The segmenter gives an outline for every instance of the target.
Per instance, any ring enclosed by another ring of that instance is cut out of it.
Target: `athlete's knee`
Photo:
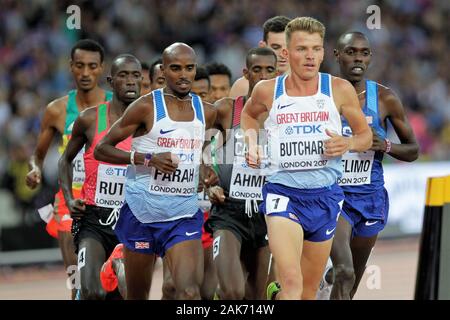
[[[301,275],[294,269],[290,269],[283,271],[280,270],[280,278],[282,294],[287,298],[292,299],[301,299],[302,294],[303,290],[303,279]]]
[[[281,277],[285,287],[301,287],[303,282],[301,274],[296,270],[291,268],[286,270],[280,271],[280,277]]]
[[[354,266],[349,266],[342,264],[338,264],[334,266],[333,265],[335,279],[335,283],[339,285],[340,284],[344,284],[353,286],[356,277],[355,276],[355,271],[353,267]]]
[[[176,299],[181,300],[199,300],[200,298],[200,287],[197,285],[190,285],[185,287],[179,288],[176,291]]]
[[[245,294],[245,287],[244,283],[234,283],[231,281],[226,284],[221,285],[221,291],[222,293],[221,298],[225,300],[241,300],[244,298]]]
[[[176,290],[172,279],[168,280],[165,279],[163,283],[162,290],[162,299],[165,300],[171,300],[175,299]]]

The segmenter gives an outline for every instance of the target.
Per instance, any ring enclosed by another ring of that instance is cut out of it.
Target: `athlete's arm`
[[[260,162],[258,149],[258,134],[261,127],[261,122],[265,120],[261,115],[267,115],[273,100],[273,93],[274,79],[270,80],[261,80],[254,88],[251,96],[247,101],[241,115],[241,127],[245,135],[245,140],[248,146],[248,152],[246,156],[246,159],[250,167],[258,168]]]
[[[118,143],[135,134],[137,130],[144,126],[145,132],[149,132],[152,128],[153,120],[153,108],[152,95],[146,95],[133,102],[125,111],[122,117],[115,122],[104,137],[100,141],[95,148],[94,155],[95,159],[113,164],[131,164],[131,152],[121,150],[115,147]],[[152,166],[165,173],[172,173],[179,166],[175,156],[168,151],[163,153],[153,154],[148,165]],[[146,154],[135,152],[134,157],[134,163],[140,166],[144,164]]]
[[[202,153],[200,169],[200,179],[204,186],[207,188],[218,183],[218,178],[211,166],[212,162],[211,156],[211,139],[214,134],[217,130],[213,128],[216,124],[218,113],[217,109],[210,103],[203,103],[204,108],[205,120],[205,142],[202,149]]]
[[[80,212],[85,211],[85,203],[83,199],[74,199],[72,191],[73,173],[72,163],[74,159],[79,152],[88,141],[86,133],[89,129],[91,125],[95,120],[95,107],[86,110],[81,113],[74,123],[71,138],[68,143],[65,150],[60,159],[58,165],[58,173],[59,183],[63,192],[63,194],[69,210],[74,218],[78,217]]]
[[[233,99],[235,99],[240,96],[246,96],[249,90],[249,84],[247,79],[243,76],[242,77],[236,80],[232,86],[230,90],[229,97]]]
[[[29,171],[26,177],[26,185],[32,189],[36,188],[41,182],[42,168],[44,160],[54,136],[58,132],[57,123],[61,113],[61,99],[50,102],[46,108],[42,119],[40,131],[37,141],[37,145],[33,155],[31,157],[29,163]]]
[[[226,97],[219,100],[214,103],[214,106],[217,111],[217,114],[214,126],[215,127],[223,132],[228,129],[230,129],[231,119],[232,112],[234,99],[228,98],[230,97]]]
[[[368,125],[359,103],[356,92],[352,85],[346,80],[337,77],[333,77],[332,83],[334,95],[334,100],[340,112],[347,120],[352,130],[352,137],[344,137],[337,133],[326,130],[327,133],[331,138],[325,141],[325,155],[331,157],[339,156],[348,151],[362,152],[370,148],[372,143],[372,132]]]
[[[419,151],[419,147],[414,134],[407,117],[401,101],[391,89],[384,87],[379,87],[380,97],[380,106],[384,108],[386,112],[386,118],[389,119],[396,133],[400,140],[401,144],[391,144],[391,148],[389,155],[399,160],[411,162],[418,158]],[[371,150],[385,152],[386,148],[386,141],[377,136],[374,131],[373,144]]]

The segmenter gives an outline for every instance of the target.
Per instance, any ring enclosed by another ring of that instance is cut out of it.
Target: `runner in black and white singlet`
[[[220,298],[225,300],[232,299],[263,299],[266,285],[268,265],[270,255],[267,244],[267,230],[264,218],[258,211],[258,206],[262,198],[262,187],[266,180],[267,169],[254,169],[249,167],[245,160],[245,148],[244,135],[240,127],[241,112],[254,87],[259,81],[274,78],[276,73],[276,56],[272,49],[266,48],[253,48],[247,53],[244,74],[250,85],[248,95],[239,97],[237,99],[225,98],[215,103],[218,111],[217,122],[222,133],[221,137],[217,139],[218,145],[215,152],[220,185],[208,188],[208,193],[213,204],[211,214],[205,225],[205,229],[214,234],[213,255],[220,282]]]

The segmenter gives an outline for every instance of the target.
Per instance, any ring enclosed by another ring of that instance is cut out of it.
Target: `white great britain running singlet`
[[[198,211],[197,187],[198,185],[200,160],[204,141],[205,125],[203,107],[201,100],[198,96],[191,94],[191,104],[194,111],[194,119],[190,121],[174,121],[170,119],[164,99],[163,89],[153,91],[154,115],[154,123],[150,132],[140,137],[133,138],[132,149],[142,153],[157,153],[170,152],[178,156],[180,160],[177,170],[170,174],[166,174],[153,167],[146,167],[141,165],[131,166],[128,171],[125,199],[136,218],[143,223],[149,223],[169,221],[192,216]]]
[[[290,187],[302,189],[320,188],[332,185],[341,174],[342,170],[341,158],[329,158],[324,155],[325,148],[324,142],[330,138],[326,133],[325,129],[340,134],[342,129],[341,118],[333,100],[331,78],[330,74],[319,73],[318,89],[316,94],[309,96],[288,96],[285,87],[285,75],[277,77],[276,80],[273,104],[269,116],[265,122],[265,128],[268,133],[270,166],[273,173],[268,182],[281,184]]]

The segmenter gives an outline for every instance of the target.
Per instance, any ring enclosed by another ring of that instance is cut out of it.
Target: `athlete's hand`
[[[79,219],[83,217],[85,213],[86,208],[84,199],[71,199],[67,204],[67,206],[71,214],[71,217],[74,219]]]
[[[374,128],[372,127],[371,127],[373,134],[373,140],[372,147],[369,149],[375,151],[385,152],[386,148],[386,141],[378,136]]]
[[[350,150],[351,150],[351,138],[347,137],[344,137],[331,131],[327,129],[326,128],[326,134],[331,138],[329,139],[324,141],[325,150],[324,155],[328,157],[337,157],[342,155],[346,152]]]
[[[258,168],[259,168],[261,161],[262,149],[263,148],[259,146],[255,146],[253,147],[249,147],[248,151],[245,156],[247,164],[249,165],[249,167],[257,169]]]
[[[219,186],[213,186],[208,189],[208,196],[211,203],[215,204],[224,203],[225,199],[224,190]]]
[[[35,168],[28,172],[27,176],[26,177],[26,184],[29,188],[34,189],[41,183],[41,169],[40,171],[39,167],[35,167]]]
[[[209,166],[203,165],[200,172],[201,176],[201,181],[204,185],[207,188],[211,186],[217,185],[219,182],[218,176],[211,166]]]
[[[178,156],[170,152],[164,152],[162,153],[157,153],[153,154],[151,159],[149,162],[149,166],[155,167],[158,170],[168,174],[172,173],[178,168],[178,164],[180,160]]]

